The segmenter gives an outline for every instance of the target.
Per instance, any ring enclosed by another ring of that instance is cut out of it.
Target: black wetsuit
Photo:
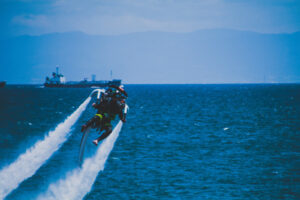
[[[104,130],[105,132],[99,137],[96,139],[99,141],[104,139],[111,134],[112,130],[112,128],[111,121],[115,119],[116,115],[119,115],[120,119],[124,119],[122,104],[114,98],[108,94],[103,94],[101,98],[99,103],[98,103],[94,106],[97,110],[97,114],[85,124],[87,125],[85,126],[95,128],[100,128],[100,133]]]

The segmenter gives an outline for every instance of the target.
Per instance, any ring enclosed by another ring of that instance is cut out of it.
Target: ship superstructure
[[[66,78],[64,77],[65,76],[59,73],[59,69],[60,68],[56,67],[56,72],[53,72],[52,74],[52,78],[46,77],[46,81],[45,84],[54,84],[58,85],[61,84],[65,84],[66,82]]]

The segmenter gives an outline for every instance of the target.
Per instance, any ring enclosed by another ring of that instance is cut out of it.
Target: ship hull
[[[6,83],[7,82],[4,81],[0,82],[0,88],[5,87]]]
[[[121,85],[121,81],[111,81],[107,83],[89,83],[79,84],[81,83],[75,84],[67,84],[69,83],[63,84],[57,84],[45,83],[44,85],[45,87],[54,88],[85,88],[98,87],[102,88],[107,87],[111,85],[119,86]]]

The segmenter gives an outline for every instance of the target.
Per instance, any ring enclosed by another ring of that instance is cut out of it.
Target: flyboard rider
[[[124,87],[122,84],[120,87],[112,85],[102,95],[99,102],[93,103],[92,105],[96,110],[97,108],[97,114],[83,125],[81,131],[82,132],[84,132],[88,127],[100,129],[100,135],[102,131],[104,131],[101,136],[94,140],[93,139],[93,143],[97,146],[98,142],[102,140],[109,136],[112,132],[112,126],[111,121],[115,119],[115,118],[117,114],[122,122],[126,122],[126,113],[122,112],[125,108],[125,101],[128,96],[125,90],[124,91]]]

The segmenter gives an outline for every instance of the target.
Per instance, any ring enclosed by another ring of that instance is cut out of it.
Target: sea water
[[[130,108],[127,119],[113,145],[110,154],[105,161],[104,169],[96,171],[96,180],[83,199],[300,199],[300,84],[226,84],[224,85],[125,85],[129,97],[127,101]],[[9,86],[0,90],[0,171],[16,161],[18,157],[53,130],[78,108],[88,96],[93,89],[59,88],[40,88],[36,86]],[[32,176],[26,179],[15,189],[7,195],[5,199],[37,199],[48,194],[52,185],[60,189],[58,183],[68,179],[78,168],[79,143],[82,135],[80,131],[81,125],[96,113],[90,103],[76,123],[72,126],[68,138]],[[99,135],[95,130],[90,133],[85,154],[86,161],[95,157],[98,149],[90,142]],[[82,189],[74,187],[74,193]],[[95,170],[89,166],[88,170]]]

